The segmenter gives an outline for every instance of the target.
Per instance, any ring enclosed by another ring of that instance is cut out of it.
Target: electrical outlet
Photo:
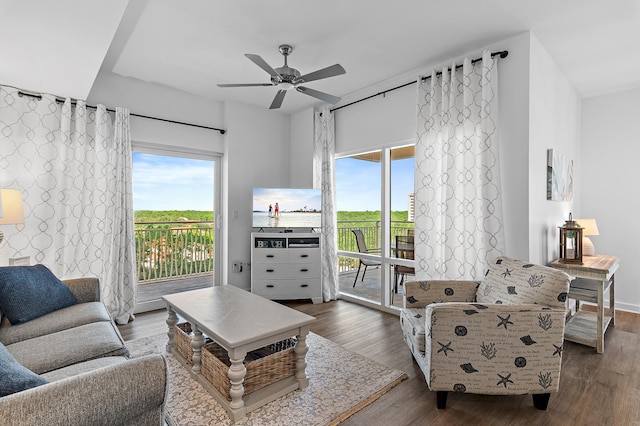
[[[243,268],[242,262],[240,261],[234,261],[232,265],[233,271],[233,272],[238,273],[242,272]]]

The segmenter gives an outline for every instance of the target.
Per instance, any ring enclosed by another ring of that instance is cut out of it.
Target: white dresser
[[[311,299],[313,303],[322,303],[320,241],[320,235],[316,233],[275,233],[253,232],[251,236],[251,292],[272,300],[282,300]]]

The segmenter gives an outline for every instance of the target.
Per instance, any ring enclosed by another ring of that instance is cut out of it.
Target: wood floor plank
[[[402,337],[398,317],[345,301],[340,300],[316,305],[305,302],[287,302],[286,305],[317,318],[311,327],[311,331],[382,364],[406,372],[409,378],[376,401],[345,421],[344,426],[369,425],[507,425],[512,426],[581,424],[604,425],[640,425],[640,364],[637,360],[640,353],[640,315],[624,312],[616,312],[616,325],[607,331],[605,339],[605,353],[597,354],[594,348],[565,341],[561,377],[560,392],[551,395],[548,409],[544,411],[534,409],[530,395],[514,396],[491,396],[464,394],[450,394],[446,410],[437,410],[435,403],[435,394],[429,391],[420,368],[414,361]],[[166,311],[138,314],[136,320],[119,328],[125,341],[166,331]]]

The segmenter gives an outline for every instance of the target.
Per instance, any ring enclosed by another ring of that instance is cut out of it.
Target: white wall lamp
[[[584,228],[583,233],[583,255],[587,256],[591,256],[595,255],[595,248],[589,236],[595,236],[599,235],[598,227],[595,219],[577,219],[576,221],[580,226]]]
[[[24,210],[22,196],[20,191],[15,189],[0,189],[0,225],[24,224]],[[0,243],[4,240],[4,234],[0,228]]]

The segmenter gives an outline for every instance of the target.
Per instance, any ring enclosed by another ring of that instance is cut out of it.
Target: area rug
[[[289,424],[322,426],[327,425],[336,425],[374,401],[407,378],[406,374],[397,370],[390,369],[363,356],[352,352],[314,333],[310,333],[306,340],[309,350],[306,359],[308,364],[306,371],[311,383],[307,388],[292,392],[249,413],[245,418],[232,423],[224,409],[198,382],[191,378],[190,373],[171,355],[167,355],[165,348],[167,338],[166,334],[159,334],[126,342],[133,358],[152,353],[163,353],[168,357],[169,387],[166,408],[166,422],[171,426],[204,425],[279,425]]]

